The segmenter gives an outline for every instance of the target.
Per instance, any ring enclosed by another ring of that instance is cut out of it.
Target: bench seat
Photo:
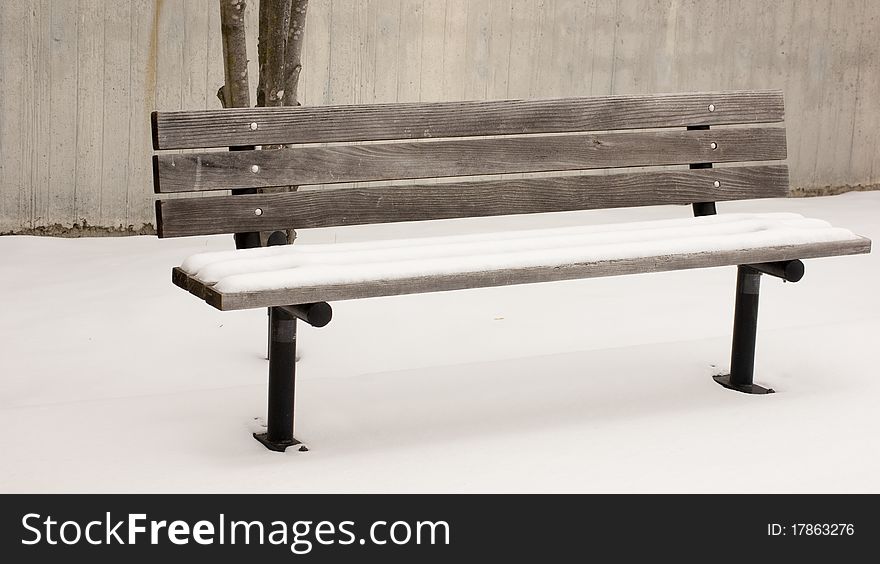
[[[870,252],[870,241],[824,221],[787,213],[740,213],[676,219],[432,237],[330,244],[304,244],[202,253],[189,257],[173,274],[174,282],[221,310],[242,309],[436,291],[695,268],[758,263]]]

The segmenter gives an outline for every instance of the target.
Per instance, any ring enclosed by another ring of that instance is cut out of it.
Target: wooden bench
[[[157,200],[156,208],[158,237],[235,233],[238,250],[195,255],[173,270],[173,282],[220,310],[270,307],[270,349],[267,433],[254,435],[273,451],[300,444],[293,436],[295,334],[297,319],[319,327],[331,321],[329,301],[738,264],[731,372],[715,379],[726,387],[750,393],[772,392],[752,382],[759,284],[761,273],[796,282],[804,274],[800,259],[870,252],[870,241],[821,221],[783,214],[715,214],[715,201],[783,197],[789,190],[786,164],[786,143],[782,93],[777,91],[727,92],[530,100],[235,109],[152,113],[152,131],[155,150],[198,149],[163,153],[153,156],[155,192],[187,195],[207,191],[233,191],[228,195]],[[285,242],[281,230],[378,223],[655,205],[691,204],[694,212],[673,220],[333,245],[260,246],[258,232],[274,232],[269,243]],[[257,188],[314,185],[320,188],[283,193],[257,193]],[[329,189],[318,185],[371,181],[368,187]],[[374,182],[440,178],[445,180],[406,185]],[[281,144],[288,148],[261,151],[257,146]],[[595,169],[630,169],[601,175]],[[714,168],[712,163],[749,163]],[[499,174],[520,174],[516,179],[500,179]]]

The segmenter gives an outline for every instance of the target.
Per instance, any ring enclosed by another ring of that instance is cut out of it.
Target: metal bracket
[[[786,281],[795,283],[799,281],[804,277],[805,269],[803,262],[797,259],[795,260],[774,262],[745,265],[745,266],[761,273],[770,275],[782,279]]]
[[[282,306],[277,307],[290,315],[291,315],[315,327],[324,327],[332,320],[332,307],[326,302],[317,302],[315,303],[294,305]]]

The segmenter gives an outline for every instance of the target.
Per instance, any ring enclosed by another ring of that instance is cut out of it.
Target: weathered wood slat
[[[587,131],[701,125],[768,123],[782,121],[784,116],[783,97],[781,91],[739,91],[733,92],[698,93],[525,100],[447,102],[270,108],[251,108],[153,113],[152,117],[154,149],[206,148],[242,145],[285,144],[316,142],[334,142]]]
[[[206,298],[208,286],[190,276],[179,267],[174,267],[172,271],[172,283],[177,286],[185,290],[202,299]]]
[[[788,168],[784,165],[755,165],[693,170],[643,172],[603,175],[590,174],[537,178],[478,181],[409,186],[392,186],[201,198],[172,199],[159,202],[159,237],[168,237],[309,228],[376,223],[409,221],[669,204],[686,204],[698,201],[719,201],[786,196],[788,191]]]
[[[777,127],[754,127],[688,131],[684,130],[471,139],[429,142],[404,142],[347,146],[293,148],[269,151],[254,151],[169,154],[154,156],[154,170],[157,192],[177,192],[328,183],[482,175],[709,162],[776,160],[786,158],[785,130]]]
[[[544,267],[533,267],[499,271],[410,278],[362,283],[268,291],[233,293],[222,293],[198,283],[191,286],[199,292],[191,290],[217,309],[232,310],[327,301],[331,301],[497,286],[688,269],[856,254],[870,252],[871,242],[867,238],[852,241],[769,247],[760,249],[658,256],[634,259],[625,259]]]

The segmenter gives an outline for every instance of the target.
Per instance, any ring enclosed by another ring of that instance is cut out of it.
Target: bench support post
[[[278,231],[275,231],[267,238],[267,246],[287,245],[287,239],[286,234]],[[269,317],[269,328],[267,332],[268,343],[267,346],[267,361],[269,357],[272,339],[271,334],[271,312],[272,308],[267,308],[267,314]],[[256,247],[261,246],[260,239],[260,233],[258,232],[251,235],[256,235]]]
[[[737,283],[731,358],[731,369],[729,375],[718,375],[714,377],[715,381],[727,388],[750,394],[764,394],[773,393],[772,389],[762,387],[753,383],[758,308],[761,272],[746,265],[739,265],[737,269]]]
[[[267,433],[254,433],[254,437],[270,450],[282,452],[292,446],[298,446],[297,450],[304,451],[309,450],[293,437],[294,423],[295,376],[296,333],[297,318],[280,307],[271,307],[270,312],[270,334]]]
[[[697,217],[717,214],[715,202],[695,202],[692,204],[694,216]],[[689,165],[689,169],[702,169],[713,168],[713,164],[710,162],[705,163],[693,163]],[[711,126],[705,125],[700,125],[696,126],[687,126],[686,130],[709,130]]]

